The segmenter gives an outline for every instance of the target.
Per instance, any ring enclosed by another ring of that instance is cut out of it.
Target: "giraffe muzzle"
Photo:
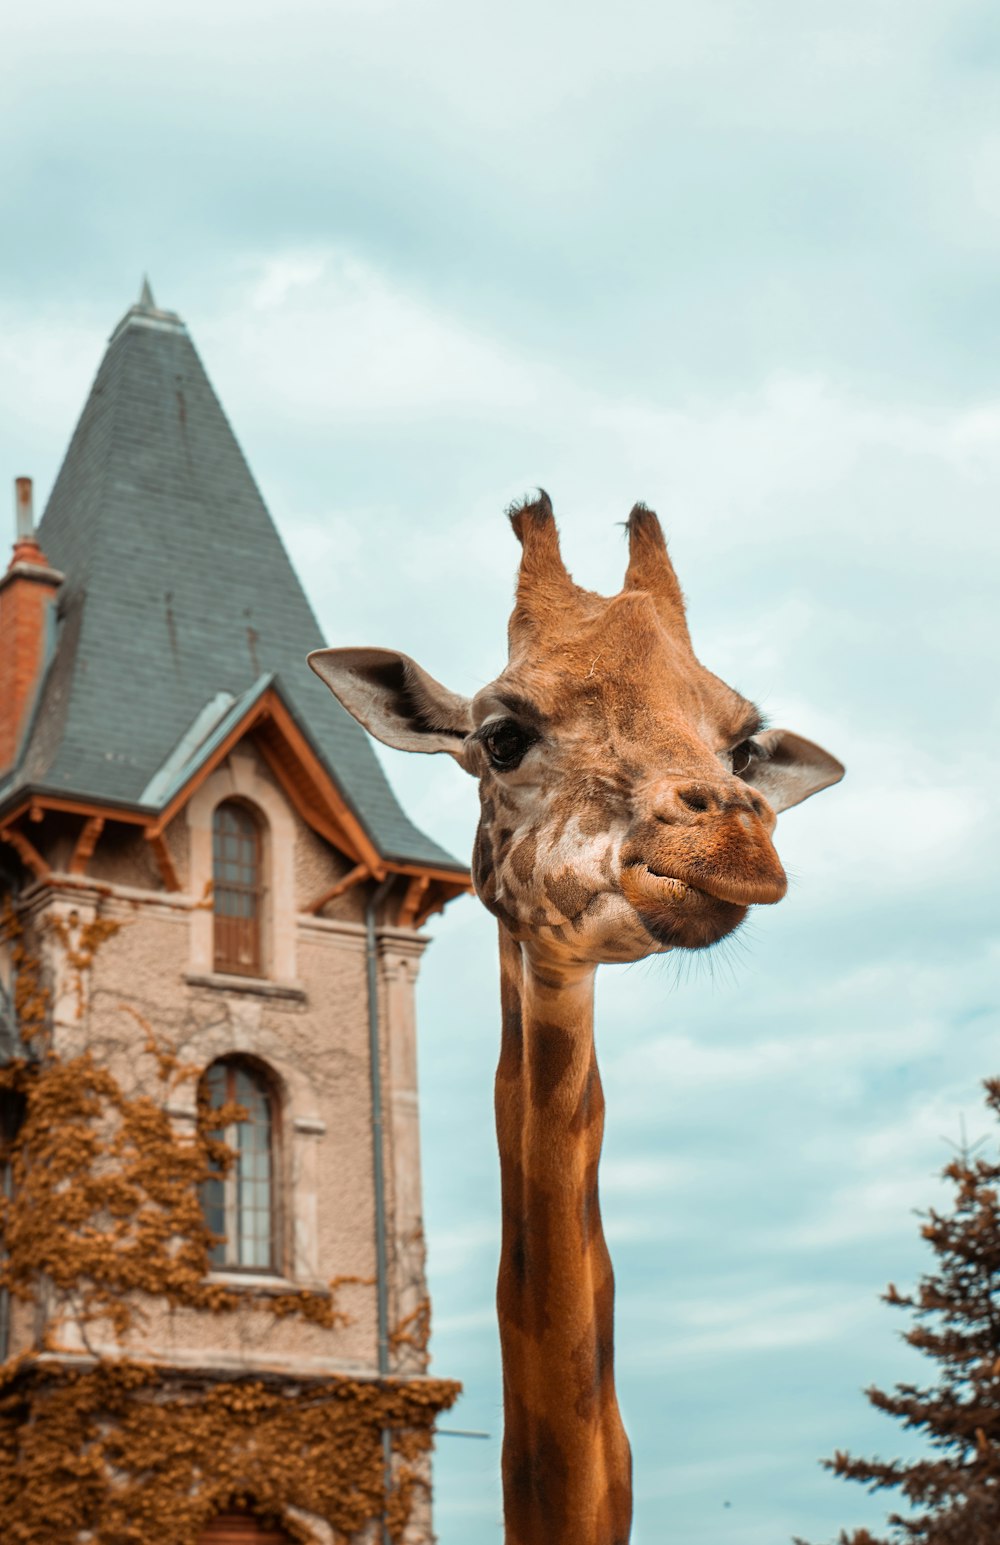
[[[642,904],[681,905],[706,897],[743,908],[753,905],[774,904],[782,899],[787,889],[787,880],[783,871],[766,877],[699,876],[698,884],[675,875],[665,874],[646,864],[631,864],[622,873],[622,890],[633,905]]]
[[[711,946],[736,929],[745,918],[747,907],[713,897],[704,889],[691,885],[672,875],[661,874],[643,862],[632,862],[622,869],[620,880],[621,893],[647,932],[659,945],[670,948],[699,949]]]
[[[766,826],[753,809],[731,806],[713,817],[689,823],[664,824],[662,816],[634,834],[622,861],[636,877],[633,882],[651,896],[683,905],[686,899],[682,887],[733,906],[771,905],[781,900],[787,892],[787,878]]]

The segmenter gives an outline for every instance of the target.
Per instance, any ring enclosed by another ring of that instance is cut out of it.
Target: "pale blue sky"
[[[914,1373],[879,1291],[928,1264],[910,1209],[935,1202],[946,1137],[988,1131],[977,1081],[999,1070],[995,641],[1000,453],[1000,17],[994,5],[906,0],[571,4],[299,0],[43,3],[0,21],[5,86],[0,101],[0,473],[34,473],[44,498],[110,331],[149,269],[158,300],[184,315],[332,641],[401,646],[454,689],[469,693],[499,669],[516,552],[501,510],[535,483],[551,492],[577,579],[616,590],[624,565],[619,522],[638,497],[660,510],[690,602],[695,645],[708,665],[848,763],[846,783],[780,818],[779,845],[795,884],[723,953],[602,973],[598,1037],[610,1108],[602,1196],[618,1281],[619,1391],[636,1453],[637,1545],[768,1545],[882,1517],[883,1504],[825,1476],[815,1461],[838,1446],[896,1452],[896,1426],[868,1411],[859,1389]],[[499,1226],[491,1096],[497,1017],[493,925],[467,901],[435,923],[420,998],[426,1208],[436,1317],[435,1370],[467,1385],[452,1424],[490,1430],[493,1442],[440,1440],[436,1512],[442,1545],[497,1545],[500,1387],[492,1298]],[[457,854],[470,851],[475,788],[448,760],[385,755],[409,811]]]

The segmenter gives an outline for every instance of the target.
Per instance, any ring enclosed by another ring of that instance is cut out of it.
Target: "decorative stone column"
[[[421,957],[427,941],[406,931],[383,931],[379,944],[380,970],[387,1071],[384,1109],[387,1174],[390,1180],[390,1334],[392,1367],[399,1372],[424,1372],[427,1365],[426,1341],[429,1329],[420,1159],[415,1008],[415,986]]]
[[[321,1285],[319,1262],[318,1195],[320,1145],[326,1131],[326,1123],[317,1115],[296,1115],[291,1123],[293,1195],[294,1201],[292,1224],[292,1275],[296,1282],[310,1286]]]

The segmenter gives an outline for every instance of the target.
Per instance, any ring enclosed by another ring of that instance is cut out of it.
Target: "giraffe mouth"
[[[711,946],[739,926],[746,914],[746,906],[732,904],[670,875],[661,874],[642,862],[629,864],[622,869],[620,884],[623,896],[634,909],[647,932],[660,944],[668,948],[700,949]]]
[[[628,889],[640,893],[640,899],[646,902],[682,902],[687,898],[705,894],[673,876],[662,874],[642,862],[628,865],[623,878],[627,875]]]

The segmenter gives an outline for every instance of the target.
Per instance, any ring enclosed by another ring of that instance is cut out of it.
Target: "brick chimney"
[[[35,537],[31,478],[19,477],[15,482],[16,538],[9,567],[0,580],[0,775],[16,762],[19,745],[45,663],[49,611],[63,576],[50,567]]]

